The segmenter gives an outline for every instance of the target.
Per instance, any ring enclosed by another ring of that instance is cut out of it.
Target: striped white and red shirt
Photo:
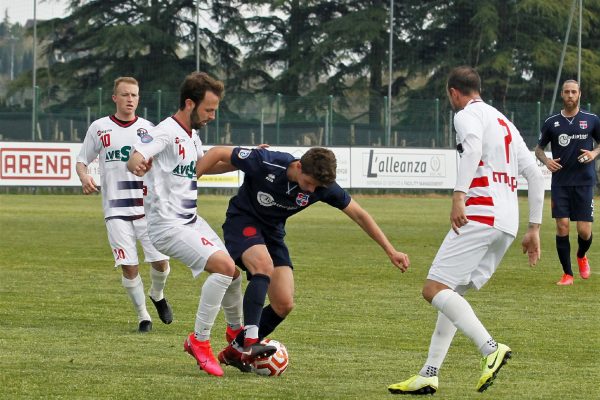
[[[153,128],[154,124],[144,119],[136,116],[132,121],[124,122],[112,115],[95,120],[90,126],[87,132],[77,160],[87,166],[98,156],[100,171],[102,200],[105,220],[116,218],[133,220],[144,216],[144,210],[143,179],[133,174],[126,168],[131,152],[131,147],[139,138]]]
[[[514,236],[517,234],[519,221],[517,190],[517,178],[524,169],[536,163],[535,158],[525,144],[518,130],[502,113],[479,99],[473,99],[465,107],[454,116],[454,124],[460,157],[457,181],[454,191],[466,192],[465,214],[469,220],[488,225]]]

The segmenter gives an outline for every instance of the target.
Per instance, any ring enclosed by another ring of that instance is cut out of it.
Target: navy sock
[[[592,242],[592,236],[594,235],[590,235],[590,238],[587,240],[582,239],[578,234],[578,246],[577,257],[579,258],[583,258],[590,247]]]
[[[556,236],[556,245],[558,256],[564,272],[566,274],[573,276],[571,265],[570,254],[570,246],[569,235],[565,236]]]
[[[254,274],[248,284],[245,291],[243,300],[244,326],[253,325],[260,326],[261,316],[270,282],[270,277],[262,274]],[[242,346],[244,341],[243,330],[236,338],[237,343]]]
[[[273,332],[276,328],[285,318],[278,315],[273,309],[270,304],[264,308],[262,312],[261,317],[259,328],[259,339],[261,340]]]

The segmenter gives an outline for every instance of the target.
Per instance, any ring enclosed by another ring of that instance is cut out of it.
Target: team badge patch
[[[238,157],[241,159],[245,159],[250,155],[251,151],[252,150],[244,149],[240,149],[238,153]]]
[[[302,207],[308,205],[309,199],[309,195],[304,193],[298,193],[296,200],[296,204]]]
[[[587,129],[587,121],[579,121],[580,130],[581,129]]]
[[[137,130],[137,135],[139,136],[142,143],[148,143],[152,141],[154,139],[153,138],[148,132],[145,128],[140,128],[138,129]]]

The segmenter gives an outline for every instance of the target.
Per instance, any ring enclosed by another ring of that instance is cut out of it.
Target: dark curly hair
[[[334,182],[336,178],[336,174],[337,162],[334,153],[330,150],[325,148],[315,147],[308,150],[300,159],[302,172],[310,176],[323,185],[328,185]]]
[[[224,83],[211,77],[206,73],[197,71],[187,75],[180,88],[180,97],[179,106],[180,110],[184,110],[186,99],[191,99],[196,105],[203,101],[207,91],[213,92],[217,97],[222,98],[224,90]]]

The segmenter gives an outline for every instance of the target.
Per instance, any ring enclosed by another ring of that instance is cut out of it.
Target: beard
[[[191,115],[191,128],[196,130],[201,129],[204,125],[205,127],[206,123],[200,120],[196,112],[194,110]]]
[[[566,111],[570,112],[575,110],[578,106],[578,101],[576,100],[574,101],[565,101],[564,103],[564,107]]]

